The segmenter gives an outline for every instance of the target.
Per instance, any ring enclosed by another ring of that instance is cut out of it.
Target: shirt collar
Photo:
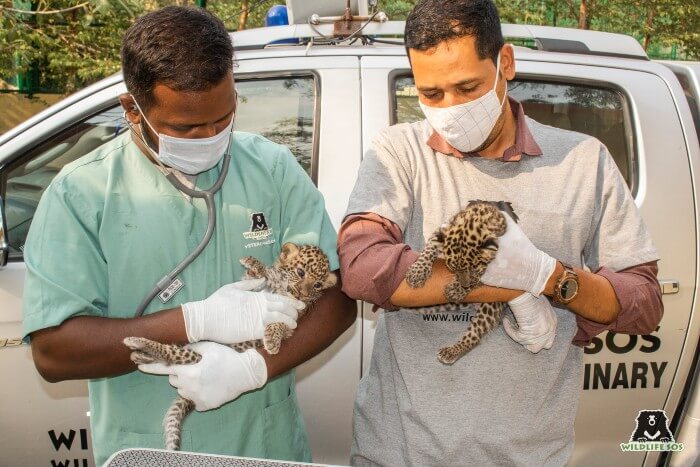
[[[509,96],[508,98],[512,112],[516,120],[516,131],[515,144],[505,150],[502,157],[497,159],[505,162],[520,161],[523,153],[529,156],[542,156],[542,151],[533,136],[528,126],[522,106],[518,101]],[[459,158],[470,157],[480,157],[479,153],[464,153],[454,148],[441,136],[437,132],[433,130],[427,141],[427,145],[432,149],[438,152]]]

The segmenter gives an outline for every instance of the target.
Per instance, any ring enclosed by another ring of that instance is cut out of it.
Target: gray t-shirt
[[[448,465],[564,465],[571,456],[574,440],[574,423],[582,377],[582,349],[570,344],[577,329],[575,315],[563,308],[555,308],[558,318],[557,335],[552,349],[533,354],[509,338],[500,326],[483,338],[479,345],[451,366],[440,364],[435,356],[440,347],[456,342],[468,325],[473,308],[466,304],[461,312],[425,316],[407,309],[379,315],[370,368],[359,384],[354,416],[354,439],[350,462],[355,465],[417,466]],[[404,234],[404,241],[414,250],[421,250],[430,234],[471,200],[511,201],[521,227],[536,246],[562,262],[594,270],[603,265],[615,271],[658,259],[658,255],[627,186],[606,148],[593,137],[542,125],[528,118],[527,123],[544,155],[523,157],[520,162],[505,162],[476,157],[460,159],[433,151],[426,143],[432,131],[426,121],[393,126],[381,132],[364,158],[346,213],[373,212],[396,223]]]

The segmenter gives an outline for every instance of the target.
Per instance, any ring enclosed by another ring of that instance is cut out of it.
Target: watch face
[[[564,281],[560,290],[561,296],[563,300],[569,300],[573,298],[576,294],[578,290],[578,286],[577,282],[573,278],[569,278]]]

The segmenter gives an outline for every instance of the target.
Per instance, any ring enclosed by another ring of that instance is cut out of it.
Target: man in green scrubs
[[[355,320],[355,303],[340,292],[340,284],[328,291],[274,357],[254,350],[239,354],[223,344],[258,337],[266,322],[283,320],[294,327],[300,303],[282,296],[246,290],[238,281],[244,273],[238,259],[251,254],[270,265],[285,242],[319,245],[327,253],[333,270],[337,270],[336,235],[325,210],[323,198],[288,150],[259,136],[230,131],[236,104],[232,66],[232,44],[222,22],[203,9],[169,7],[139,18],[125,35],[122,51],[123,74],[130,94],[120,96],[131,130],[64,168],[43,195],[25,246],[27,277],[25,289],[24,333],[31,341],[35,366],[47,381],[89,378],[92,436],[96,465],[102,465],[116,450],[133,447],[163,448],[162,417],[179,390],[197,403],[197,409],[185,421],[181,450],[302,461],[310,461],[309,447],[294,388],[294,367],[326,348]],[[186,185],[203,191],[214,184],[222,170],[222,154],[227,148],[232,160],[223,187],[214,195],[216,224],[212,240],[200,255],[178,276],[183,286],[164,302],[154,298],[141,318],[133,316],[140,302],[159,280],[199,243],[205,232],[208,218],[204,200],[186,196],[164,177],[171,172]],[[122,341],[127,336],[140,336],[166,343],[217,342],[196,344],[204,357],[187,375],[176,365],[168,377],[137,372]]]

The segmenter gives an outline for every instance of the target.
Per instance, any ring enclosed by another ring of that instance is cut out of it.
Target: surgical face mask
[[[473,152],[481,147],[487,139],[494,127],[500,115],[507,93],[507,87],[502,100],[499,102],[496,90],[500,69],[500,52],[496,64],[497,71],[496,78],[492,89],[487,93],[476,100],[444,108],[430,107],[419,101],[420,106],[431,127],[447,141],[451,146],[464,153]]]
[[[227,127],[221,132],[211,137],[192,139],[175,137],[158,133],[148,121],[140,107],[136,104],[144,121],[159,138],[158,154],[144,141],[146,145],[159,162],[190,175],[195,175],[210,169],[217,164],[229,147],[233,124],[233,117]]]

